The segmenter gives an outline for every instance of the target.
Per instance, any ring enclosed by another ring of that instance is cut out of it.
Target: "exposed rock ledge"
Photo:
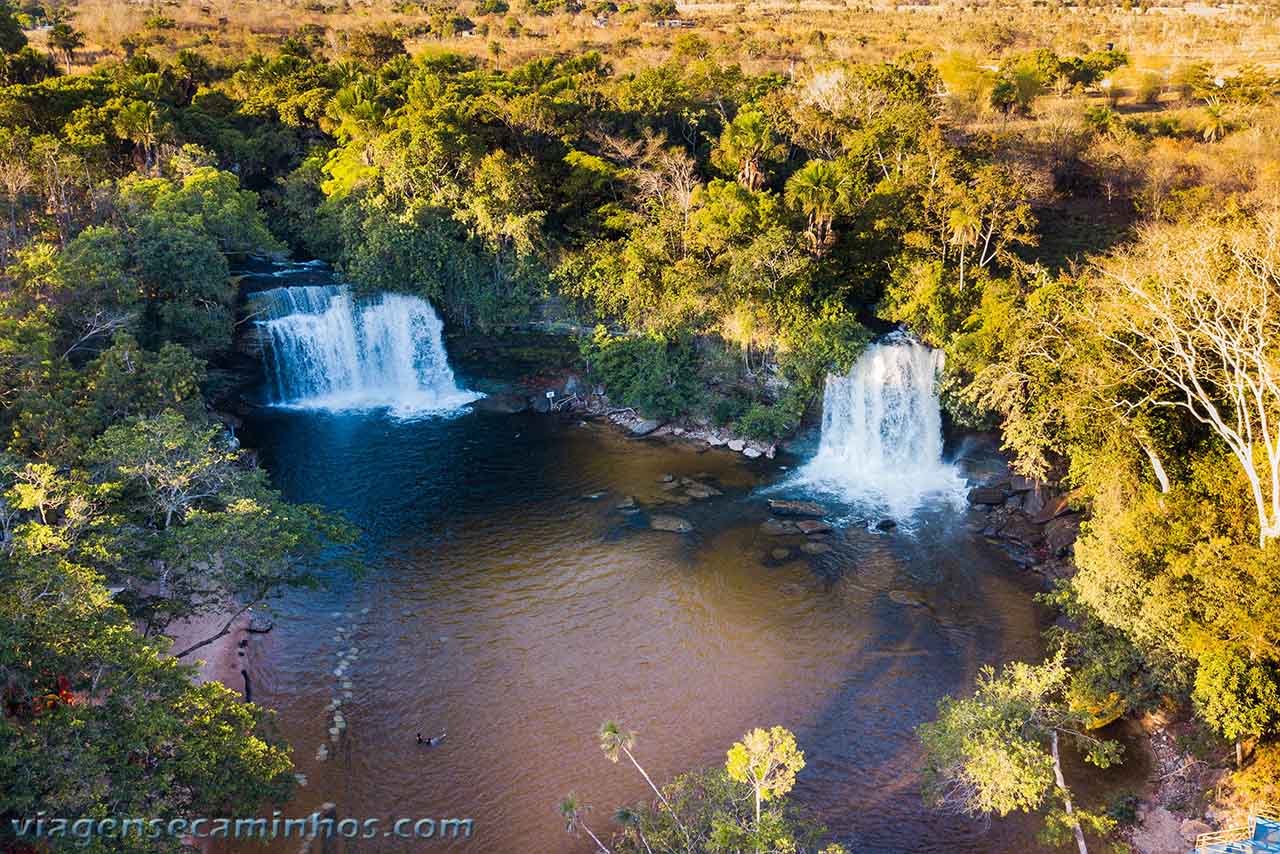
[[[998,478],[971,488],[968,495],[971,527],[990,540],[999,543],[1019,564],[1052,578],[1066,577],[1074,572],[1070,560],[1083,516],[1081,509],[1073,505],[1073,496],[1045,483],[1015,475]]]
[[[646,417],[632,408],[613,406],[601,388],[588,388],[578,376],[569,373],[553,382],[543,381],[531,384],[523,391],[491,395],[480,399],[470,405],[477,410],[505,414],[533,413],[540,414],[570,414],[607,420],[634,438],[668,439],[688,442],[706,449],[725,449],[751,459],[774,459],[778,450],[778,444],[751,440],[690,418],[664,420]]]

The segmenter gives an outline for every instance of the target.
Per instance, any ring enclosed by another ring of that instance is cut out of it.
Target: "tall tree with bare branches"
[[[1225,444],[1245,474],[1256,510],[1260,544],[1280,536],[1280,209],[1273,208],[1248,219],[1221,223],[1206,222],[1150,228],[1136,246],[1097,265],[1094,286],[1099,294],[1093,321],[1120,369],[1115,405],[1128,411],[1157,407],[1177,408],[1207,427]],[[1127,390],[1135,386],[1144,390],[1139,397]]]

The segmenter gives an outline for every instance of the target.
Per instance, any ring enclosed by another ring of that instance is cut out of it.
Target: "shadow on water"
[[[252,668],[256,699],[276,709],[307,781],[285,814],[305,815],[328,800],[353,817],[472,817],[475,836],[443,847],[501,853],[591,850],[564,834],[554,803],[572,789],[594,804],[593,823],[607,830],[612,807],[646,797],[644,781],[601,755],[594,736],[601,719],[618,717],[640,733],[637,753],[655,779],[723,761],[725,749],[751,726],[781,724],[795,731],[808,758],[795,799],[859,852],[1032,852],[1027,822],[998,822],[989,830],[921,810],[915,725],[932,717],[939,696],[964,690],[981,664],[1038,654],[1040,621],[1027,580],[950,511],[922,509],[913,530],[884,533],[849,523],[828,537],[829,552],[805,554],[803,535],[767,536],[759,529],[768,512],[758,489],[779,478],[778,466],[733,455],[623,439],[607,429],[554,419],[474,413],[409,422],[386,417],[263,410],[245,424],[244,436],[290,499],[318,502],[344,513],[364,529],[368,572],[359,580],[336,579],[327,591],[288,594]],[[724,494],[696,501],[662,481],[666,473],[713,486]],[[696,528],[687,536],[647,530],[649,513],[680,515]],[[412,745],[415,731],[449,731],[446,745],[425,755]],[[336,740],[329,735],[333,701],[340,701],[349,729]],[[413,844],[379,840],[351,851],[412,851]],[[629,495],[643,508],[631,515],[615,508]],[[352,656],[351,668],[335,676],[337,656]],[[297,844],[276,843],[269,851],[297,851]]]

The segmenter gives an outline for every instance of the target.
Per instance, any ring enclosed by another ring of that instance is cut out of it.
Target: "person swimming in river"
[[[443,741],[446,736],[444,732],[437,736],[424,739],[420,731],[416,736],[417,743],[430,747],[438,746]]]

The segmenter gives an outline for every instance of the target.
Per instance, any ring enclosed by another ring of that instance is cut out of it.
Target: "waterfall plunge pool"
[[[639,732],[636,753],[655,780],[723,761],[726,748],[752,726],[784,725],[795,732],[808,760],[792,798],[854,852],[1035,852],[1033,819],[997,820],[992,827],[927,812],[920,803],[918,724],[932,717],[938,697],[967,690],[981,665],[1039,655],[1041,616],[1031,599],[1037,585],[967,525],[964,514],[925,495],[912,512],[913,530],[885,533],[849,526],[832,534],[828,553],[805,554],[801,537],[767,537],[760,529],[768,514],[760,494],[788,477],[775,462],[623,438],[608,428],[555,418],[467,412],[448,418],[399,419],[387,411],[258,409],[241,432],[288,497],[340,510],[364,530],[364,576],[331,576],[324,591],[292,591],[280,599],[275,631],[256,638],[250,669],[257,701],[274,709],[308,783],[282,812],[302,817],[330,800],[351,817],[457,816],[475,819],[473,836],[440,847],[496,854],[591,851],[590,844],[565,835],[555,803],[572,789],[594,806],[593,828],[609,831],[612,809],[650,796],[642,779],[602,756],[595,736],[601,720],[615,717]],[[715,485],[724,495],[661,508],[693,523],[693,534],[649,531],[645,515],[615,509],[625,495],[651,510],[672,497],[659,479],[668,473]],[[449,740],[428,753],[415,749],[414,733],[444,731]],[[331,740],[334,700],[341,700],[345,733]],[[369,851],[422,850],[380,839]],[[780,487],[787,498],[810,495],[803,483]],[[294,854],[297,844],[278,842],[266,850]]]

